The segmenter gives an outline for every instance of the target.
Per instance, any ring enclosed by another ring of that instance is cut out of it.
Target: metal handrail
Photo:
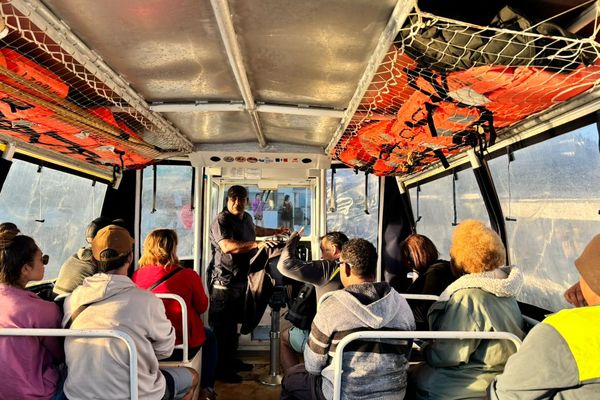
[[[424,300],[437,301],[439,298],[439,296],[435,295],[422,294],[418,294],[398,293],[407,300]],[[318,307],[329,297],[336,291],[331,291],[323,294],[318,300]]]
[[[123,341],[126,345],[129,354],[130,390],[131,399],[138,399],[138,389],[137,378],[138,372],[137,355],[137,351],[135,343],[131,337],[127,333],[116,330],[103,330],[97,329],[89,330],[67,329],[53,329],[31,328],[0,328],[0,336],[8,336],[61,337],[81,337],[104,338],[116,338]]]
[[[177,301],[181,305],[182,325],[182,345],[175,346],[175,348],[183,348],[183,358],[182,362],[186,363],[189,362],[189,343],[188,320],[188,315],[187,306],[183,298],[177,294],[167,293],[155,293],[158,298],[165,299],[169,299]]]
[[[362,339],[456,339],[460,340],[469,339],[485,339],[508,340],[513,342],[518,350],[522,342],[516,335],[508,332],[475,332],[453,331],[360,331],[348,335],[342,339],[338,343],[333,361],[334,370],[333,393],[333,400],[340,400],[341,396],[341,391],[343,352],[346,346],[352,341]]]
[[[440,297],[436,295],[424,294],[417,294],[399,293],[401,296],[408,300],[424,300],[437,301]]]
[[[541,322],[533,318],[529,317],[525,315],[522,315],[523,320],[528,324],[533,327],[534,326],[540,323]]]

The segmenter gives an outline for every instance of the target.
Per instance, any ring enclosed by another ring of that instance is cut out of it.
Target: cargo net
[[[54,151],[83,162],[102,167],[117,169],[140,168],[167,153],[179,153],[191,151],[191,143],[159,115],[149,110],[146,103],[120,79],[109,84],[102,80],[113,72],[100,69],[92,58],[88,65],[83,65],[63,48],[75,48],[71,43],[51,39],[49,31],[53,32],[55,39],[57,30],[43,21],[39,24],[45,28],[39,28],[9,3],[3,2],[0,6],[0,13],[9,31],[8,35],[0,41],[0,140],[22,141]]]
[[[534,25],[506,6],[486,28],[448,19],[415,10],[408,18],[371,82],[358,108],[331,155],[348,165],[378,175],[407,175],[441,164],[448,168],[449,158],[471,147],[483,155],[489,145],[506,135],[509,127],[595,88],[600,81],[600,45],[593,40],[599,30],[594,25],[594,35],[587,39],[580,39],[554,24],[547,22]]]

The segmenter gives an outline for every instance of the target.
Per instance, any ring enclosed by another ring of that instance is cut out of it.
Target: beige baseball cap
[[[97,232],[97,233],[92,242],[92,254],[94,259],[98,261],[113,261],[131,253],[134,241],[126,229],[117,225],[108,225]]]

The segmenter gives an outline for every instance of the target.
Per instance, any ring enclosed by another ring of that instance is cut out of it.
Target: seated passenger
[[[407,293],[414,294],[440,295],[446,287],[456,280],[456,278],[448,261],[438,259],[439,253],[433,242],[427,236],[416,234],[412,234],[403,241],[400,246],[402,264],[418,273],[418,278],[407,288]],[[407,300],[414,313],[417,330],[428,330],[427,312],[434,301],[414,300]]]
[[[20,233],[20,231],[16,224],[15,224],[11,222],[5,222],[0,224],[0,234],[6,231],[12,231],[16,234]]]
[[[600,234],[591,240],[575,263],[580,275],[579,285],[583,296],[588,305],[580,308],[563,310],[548,317],[530,331],[518,352],[508,360],[503,374],[496,377],[489,390],[490,398],[494,400],[513,399],[525,400],[530,399],[564,399],[581,400],[596,399],[600,397],[600,241]]]
[[[170,229],[156,229],[148,234],[144,242],[143,253],[138,263],[140,268],[133,275],[132,280],[143,289],[149,289],[154,293],[170,293],[180,295],[187,305],[190,358],[203,346],[201,386],[204,391],[202,399],[215,397],[214,391],[215,375],[217,359],[216,340],[213,332],[204,326],[201,317],[208,307],[208,299],[199,275],[193,270],[180,267],[177,255],[177,246],[178,240],[176,232]],[[176,334],[176,344],[182,344],[182,311],[179,303],[173,300],[163,300],[167,317],[174,326]]]
[[[59,271],[57,279],[54,285],[53,292],[56,296],[70,294],[74,289],[80,285],[86,277],[94,275],[97,271],[92,261],[91,246],[86,246],[81,248],[64,262]],[[110,219],[101,216],[93,220],[88,226],[86,230],[86,240],[88,244],[92,242],[92,240],[98,231],[111,223]]]
[[[431,329],[437,331],[453,331],[482,332],[503,331],[512,333],[520,338],[524,337],[522,316],[515,298],[523,283],[523,276],[517,268],[505,268],[505,248],[499,236],[480,221],[468,220],[458,225],[453,234],[450,252],[452,266],[457,273],[463,275],[445,289],[439,300],[431,306],[428,316]],[[515,345],[506,340],[475,340],[436,340],[424,348],[426,363],[422,363],[411,369],[409,378],[417,399],[442,399],[446,400],[484,398],[487,387],[497,374],[501,373],[508,357],[515,352]]]
[[[133,241],[126,229],[116,225],[110,225],[98,231],[92,242],[92,258],[99,272],[88,278],[65,299],[63,326],[78,329],[117,329],[130,335],[136,345],[138,358],[138,387],[140,399],[191,399],[199,375],[192,369],[184,368],[171,368],[159,369],[158,359],[169,357],[173,351],[175,340],[175,330],[166,316],[163,303],[154,294],[136,287],[126,274],[133,258]],[[65,343],[66,360],[69,372],[65,384],[64,391],[69,400],[88,399],[130,399],[129,376],[129,356],[124,344],[115,339],[99,338],[66,338]]]
[[[304,354],[305,364],[299,364],[288,371],[283,379],[281,399],[331,399],[333,395],[333,369],[332,360],[339,340],[351,333],[361,330],[414,330],[415,326],[413,315],[405,299],[385,282],[374,282],[377,264],[377,254],[373,244],[363,239],[352,239],[344,245],[340,258],[340,278],[345,289],[336,291],[322,303],[315,317]],[[403,399],[406,386],[406,371],[408,364],[405,353],[390,344],[373,342],[362,342],[358,348],[349,347],[344,353],[343,371],[344,375],[342,393],[343,398],[360,399]]]
[[[60,328],[61,314],[59,308],[53,303],[41,299],[35,294],[25,289],[27,282],[42,280],[47,259],[31,237],[18,235],[18,231],[6,230],[0,233],[0,309],[0,328]],[[60,375],[56,365],[63,361],[64,357],[62,339],[58,337],[0,337],[0,399],[13,400],[52,399],[59,390]]]
[[[341,232],[329,232],[321,238],[320,245],[322,260],[308,261],[300,260],[297,256],[297,246],[304,231],[302,227],[299,232],[294,232],[288,240],[277,265],[278,270],[286,277],[316,286],[315,302],[325,293],[342,288],[339,273],[339,267],[335,261],[339,258],[342,247],[349,239]],[[300,362],[300,356],[304,351],[314,314],[305,316],[304,324],[298,324],[282,331],[280,338],[280,361],[284,373],[290,368]],[[313,309],[316,310],[316,303]]]

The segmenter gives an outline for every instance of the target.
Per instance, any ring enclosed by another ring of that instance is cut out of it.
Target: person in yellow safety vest
[[[496,400],[559,399],[564,400],[587,400],[600,398],[600,235],[596,235],[574,263],[580,274],[579,286],[588,306],[563,310],[550,316],[534,327],[524,341],[519,351],[508,360],[503,374],[498,376],[488,389],[489,399]]]

